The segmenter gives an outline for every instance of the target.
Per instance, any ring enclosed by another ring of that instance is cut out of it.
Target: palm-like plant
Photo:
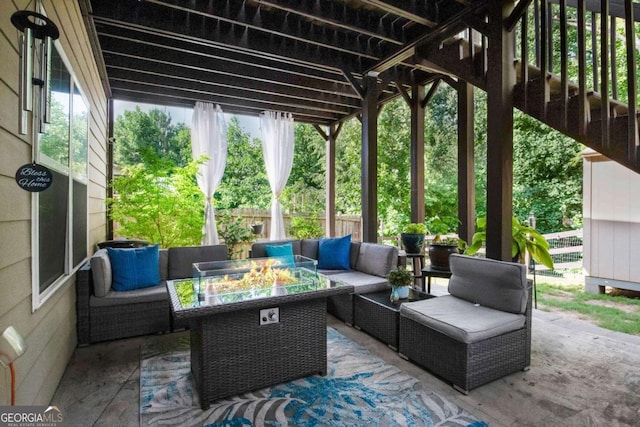
[[[519,262],[524,262],[525,251],[528,251],[533,259],[537,262],[544,265],[550,269],[554,269],[553,260],[549,252],[549,245],[545,238],[533,228],[527,225],[522,224],[517,218],[512,217],[512,258],[517,258]],[[486,217],[476,219],[476,233],[473,235],[471,244],[467,248],[464,253],[468,255],[473,255],[481,248],[486,240]]]

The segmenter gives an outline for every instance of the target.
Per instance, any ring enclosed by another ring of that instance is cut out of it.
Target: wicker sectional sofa
[[[77,329],[78,345],[85,346],[96,342],[167,331],[184,326],[174,324],[171,314],[169,297],[166,286],[166,280],[192,277],[192,263],[229,259],[227,245],[213,245],[209,246],[177,247],[159,250],[159,268],[161,283],[156,286],[127,291],[114,291],[111,286],[112,282],[112,271],[107,249],[99,249],[77,273],[76,289],[77,301]]]
[[[349,254],[350,270],[317,270],[322,274],[327,275],[337,281],[341,281],[354,286],[354,294],[366,293],[390,289],[386,276],[393,269],[398,266],[398,251],[396,247],[374,243],[356,242],[352,241]],[[266,246],[271,245],[280,245],[291,243],[294,255],[301,255],[318,261],[320,239],[298,239],[261,242],[254,243],[251,248],[250,256],[254,258],[267,257]],[[354,310],[353,293],[328,297],[327,306],[328,312],[349,324],[354,326]]]

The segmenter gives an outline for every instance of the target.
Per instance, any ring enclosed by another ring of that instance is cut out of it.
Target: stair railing
[[[640,170],[637,56],[640,45],[640,3],[629,0],[518,0],[512,14],[505,21],[505,28],[516,31],[514,60],[518,66],[517,84],[522,86],[523,110],[569,131],[569,134],[580,136],[583,142],[589,141],[605,153]],[[463,55],[473,66],[472,77],[479,82],[486,81],[487,65],[487,21],[475,19],[467,29],[455,37],[465,40]],[[529,93],[536,93],[536,104],[526,97]],[[559,109],[559,121],[557,107],[549,112],[551,100]],[[452,42],[450,40],[440,42],[441,47]],[[622,133],[628,140],[621,145]],[[526,90],[531,85],[533,91]],[[615,137],[615,147],[611,146]]]
[[[612,119],[626,116],[628,132],[627,152],[630,162],[638,164],[638,98],[637,93],[638,75],[636,63],[639,47],[639,31],[640,5],[630,0],[602,0],[598,2],[585,0],[519,0],[528,4],[515,29],[519,34],[516,51],[521,67],[519,81],[526,86],[530,79],[528,65],[533,65],[540,70],[540,76],[544,76],[541,86],[543,92],[541,109],[545,113],[549,97],[550,89],[549,84],[551,75],[559,76],[560,84],[554,94],[560,105],[562,124],[566,127],[570,97],[578,96],[578,134],[586,135],[589,122],[599,118],[590,116],[594,106],[599,105],[603,148],[610,148]],[[617,50],[621,43],[624,47],[624,55],[620,59]],[[591,42],[587,45],[587,33]],[[621,82],[626,91],[621,91]],[[619,29],[621,23],[625,26]]]

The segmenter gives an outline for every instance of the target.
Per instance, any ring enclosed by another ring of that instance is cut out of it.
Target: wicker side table
[[[426,292],[429,293],[431,292],[431,277],[441,278],[445,278],[449,279],[452,275],[451,271],[440,270],[432,268],[430,265],[422,268],[423,286],[423,291],[425,291],[425,283],[426,285]]]
[[[365,331],[379,340],[387,344],[391,348],[396,351],[398,350],[399,329],[399,312],[401,304],[406,302],[422,300],[435,297],[413,288],[410,291],[409,298],[400,300],[393,304],[390,299],[390,290],[354,295],[354,326],[358,329]]]

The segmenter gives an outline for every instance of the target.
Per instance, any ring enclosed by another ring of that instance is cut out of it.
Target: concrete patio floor
[[[369,351],[424,382],[433,391],[455,402],[491,426],[640,426],[640,337],[608,331],[586,322],[555,314],[533,310],[532,366],[529,372],[518,372],[474,390],[466,396],[456,391],[450,386],[412,363],[400,358],[397,353],[368,335],[328,316],[328,324],[344,335],[366,347]],[[141,344],[158,336],[146,336],[93,345],[77,349],[51,402],[62,410],[67,426],[139,426],[139,360]],[[444,287],[436,286],[434,293],[444,292]]]

